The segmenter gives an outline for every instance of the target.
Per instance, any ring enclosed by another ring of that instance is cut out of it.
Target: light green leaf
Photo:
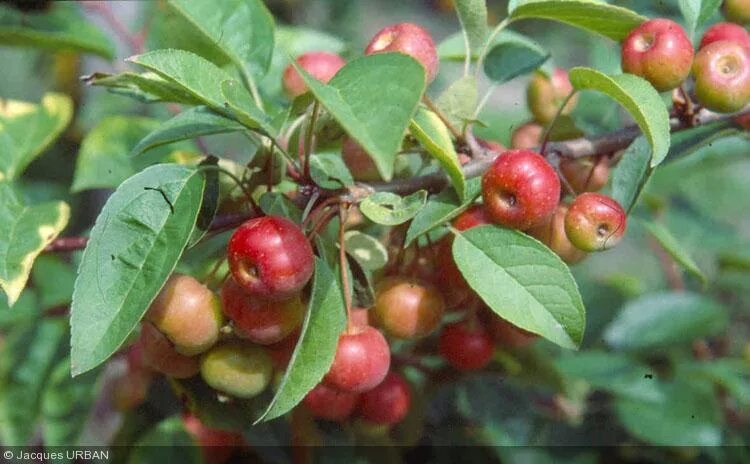
[[[434,195],[429,198],[424,206],[417,214],[412,221],[407,232],[404,246],[408,246],[418,237],[453,219],[471,205],[481,192],[481,178],[472,178],[467,181],[466,186],[467,193],[463,202],[458,197],[455,191],[446,189],[438,195]]]
[[[567,267],[560,258],[539,242],[520,232],[493,226],[479,226],[455,235],[453,246],[453,257],[464,278],[490,308],[502,318],[523,329],[541,336],[563,347],[576,349],[581,343],[585,326],[585,311],[576,283]]]
[[[705,147],[709,147],[718,140],[737,135],[743,134],[742,130],[732,125],[731,121],[721,121],[713,123],[701,125],[685,130],[678,131],[672,134],[669,152],[666,158],[666,162],[678,158],[683,159]],[[748,137],[747,132],[743,133]]]
[[[345,233],[345,245],[347,253],[354,257],[364,270],[369,271],[375,271],[384,267],[388,260],[388,253],[386,247],[378,240],[374,237],[356,230],[352,230]]]
[[[316,185],[326,189],[337,189],[354,184],[354,180],[348,168],[339,154],[335,153],[319,153],[311,156],[310,163],[310,174]]]
[[[426,190],[421,190],[410,195],[403,197],[393,193],[387,192],[376,192],[367,197],[360,205],[360,211],[369,219],[376,223],[389,226],[401,224],[413,218],[421,209],[425,205],[427,194]]]
[[[162,421],[152,428],[144,433],[142,437],[134,444],[128,458],[128,464],[163,464],[169,462],[178,462],[182,464],[199,464],[203,463],[200,446],[186,430],[180,416],[173,416]]]
[[[20,101],[0,99],[0,167],[0,181],[5,179],[12,180],[18,178],[30,163],[54,142],[61,134],[71,121],[73,110],[73,102],[68,96],[55,93],[48,93],[43,97],[40,105]]]
[[[238,121],[250,129],[260,129],[269,135],[275,137],[278,132],[272,123],[271,118],[258,108],[252,97],[239,82],[232,80],[221,82],[221,92],[225,102],[225,106]]]
[[[9,307],[14,305],[25,287],[35,259],[49,243],[53,241],[66,226],[70,216],[70,209],[66,203],[57,201],[43,203],[35,205],[27,205],[9,182],[0,181],[0,287],[6,292]]]
[[[40,413],[42,395],[58,354],[63,349],[67,325],[67,318],[43,318],[35,321],[31,321],[22,327],[17,327],[10,333],[0,354],[0,440],[7,446],[28,446],[34,432],[36,423]]]
[[[466,42],[471,50],[475,52],[482,48],[486,41],[488,33],[487,16],[487,8],[484,0],[455,0],[454,4],[462,29]]]
[[[115,188],[125,180],[146,167],[155,163],[169,161],[188,162],[193,160],[193,155],[186,152],[173,151],[178,146],[158,146],[146,155],[135,158],[129,156],[133,148],[149,134],[159,131],[160,124],[157,120],[141,117],[111,116],[104,119],[91,130],[82,141],[76,161],[76,166],[72,188],[73,192],[102,188]],[[182,144],[181,148],[189,148],[188,144]]]
[[[609,4],[600,0],[511,0],[508,5],[509,17],[514,20],[528,18],[548,19],[565,23],[619,41],[625,38],[631,30],[647,20],[647,18],[625,8]]]
[[[485,74],[498,85],[539,68],[550,58],[550,53],[531,40],[519,34],[502,36],[501,41],[492,47],[488,53],[483,64]]]
[[[612,180],[612,197],[621,204],[624,209],[629,213],[634,207],[640,195],[648,181],[653,171],[649,164],[651,157],[652,150],[648,142],[644,136],[640,136],[630,145],[613,171]]]
[[[202,136],[234,132],[243,130],[243,126],[214,112],[203,106],[198,106],[181,112],[161,124],[140,141],[131,152],[130,156],[139,155],[156,147],[182,140],[191,139]]]
[[[274,23],[272,15],[261,0],[226,0],[217,3],[188,0],[169,0],[169,4],[187,20],[216,47],[216,51],[225,55],[241,69],[245,69],[249,77],[254,74],[261,75],[268,69],[274,45]]]
[[[302,69],[297,67],[311,91],[320,102],[342,126],[366,151],[373,159],[383,179],[389,181],[393,174],[395,157],[409,123],[416,110],[426,85],[424,68],[412,58],[398,53],[384,53],[367,56],[353,60],[343,67],[330,82],[326,85],[313,78]]]
[[[150,72],[138,73],[126,72],[114,75],[107,73],[97,72],[81,77],[82,81],[90,85],[104,87],[114,93],[126,96],[146,103],[165,102],[171,102],[192,105],[201,105],[201,100],[185,91],[182,87],[161,77],[155,73]]]
[[[627,110],[647,137],[652,148],[653,154],[650,165],[654,167],[660,164],[667,155],[670,145],[670,133],[669,114],[659,94],[648,82],[641,78],[630,74],[625,74],[610,76],[590,68],[577,67],[570,70],[569,75],[572,85],[578,90],[595,90],[610,96]]]
[[[689,254],[668,229],[659,223],[645,221],[641,223],[645,228],[657,241],[664,250],[679,264],[687,271],[699,279],[705,285],[707,282],[707,278]]]
[[[339,337],[345,327],[346,321],[345,308],[342,291],[338,283],[338,278],[322,259],[316,257],[316,265],[310,300],[306,316],[301,329],[301,335],[280,385],[273,399],[264,413],[256,422],[268,421],[278,417],[289,411],[301,401],[311,389],[317,385],[328,371],[333,361],[338,344]]]
[[[0,5],[0,44],[5,45],[35,47],[52,50],[66,50],[92,53],[111,60],[114,56],[114,47],[109,37],[91,23],[81,14],[79,5],[65,2],[55,2],[48,12],[31,14],[26,14],[8,5]]]
[[[448,175],[460,199],[464,199],[466,194],[465,178],[449,132],[445,125],[436,114],[424,108],[419,108],[410,125],[410,132],[439,163]]]
[[[473,75],[468,76],[464,76],[450,85],[438,98],[435,103],[440,110],[455,127],[461,128],[474,117],[474,112],[478,102],[478,89],[476,79]]]
[[[298,224],[302,221],[302,211],[285,195],[279,192],[266,192],[260,197],[259,206],[265,215],[274,215],[286,217]]]
[[[716,12],[721,4],[721,0],[678,0],[678,5],[683,17],[685,18],[686,26],[686,31],[691,38],[695,32],[697,27],[702,25],[706,21]]]
[[[83,256],[75,286],[71,314],[71,369],[74,376],[98,366],[116,351],[135,327],[174,268],[193,231],[201,205],[205,182],[203,174],[193,169],[175,165],[155,165],[123,182],[107,202],[96,221]]]
[[[712,299],[697,294],[686,292],[663,292],[646,295],[626,303],[615,320],[608,326],[604,333],[604,340],[614,348],[622,350],[645,350],[687,343],[697,338],[714,335],[726,327],[728,320],[727,309]]]

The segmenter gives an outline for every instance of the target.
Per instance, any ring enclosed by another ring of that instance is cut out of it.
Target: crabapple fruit
[[[386,52],[399,52],[409,55],[421,64],[425,68],[427,83],[431,82],[437,74],[439,63],[436,47],[432,37],[424,28],[412,23],[405,22],[388,26],[377,32],[365,49],[365,55]]]
[[[244,439],[240,433],[208,427],[192,414],[185,414],[182,419],[185,429],[193,438],[201,448],[201,453],[206,463],[211,464],[220,464],[226,462],[237,448],[244,446]]]
[[[271,358],[263,348],[238,340],[217,345],[203,355],[200,364],[200,372],[206,383],[213,388],[224,393],[240,398],[251,398],[262,392],[270,382],[273,370]]]
[[[355,326],[340,336],[334,360],[328,372],[324,378],[324,383],[333,388],[348,392],[362,392],[372,389],[384,379],[390,367],[390,349],[386,340],[380,331],[370,326],[362,327]]]
[[[560,172],[574,191],[578,193],[590,191],[598,191],[606,185],[609,177],[609,158],[605,156],[594,157],[593,156],[575,159],[567,158],[563,157],[560,162]]]
[[[205,351],[215,344],[218,339],[220,329],[223,324],[221,305],[218,297],[209,289],[194,278],[186,275],[174,274],[167,281],[151,305],[145,317],[171,341],[178,352],[187,356],[197,355]]]
[[[308,408],[314,417],[333,421],[342,422],[350,417],[356,406],[360,395],[356,393],[337,390],[321,383],[314,388],[307,394],[303,400],[303,404]]]
[[[724,14],[730,21],[741,24],[745,24],[750,23],[750,0],[724,0],[722,9]]]
[[[544,127],[537,123],[531,121],[520,126],[513,131],[511,138],[511,146],[515,149],[530,149],[541,146],[541,144],[544,133]]]
[[[692,43],[682,27],[675,22],[667,19],[657,18],[645,22],[630,31],[622,44],[621,62],[624,72],[639,76],[647,80],[660,92],[671,90],[679,86],[687,77],[690,71],[694,55]]]
[[[496,158],[491,166],[485,173],[482,180],[482,195],[488,215],[494,222],[506,227],[524,230],[545,222],[552,214],[559,203],[560,195],[560,181],[554,169],[541,155],[530,150],[514,150],[506,152]]]
[[[395,372],[389,372],[383,381],[376,387],[362,394],[360,398],[358,410],[359,415],[366,421],[371,423],[385,425],[392,425],[402,421],[408,413],[411,403],[411,390],[409,384],[403,376]]]
[[[152,324],[148,321],[144,321],[141,326],[139,342],[143,351],[143,359],[145,364],[151,368],[168,376],[176,378],[188,378],[196,375],[199,371],[199,358],[186,356],[176,351],[174,346],[164,334]]]
[[[493,339],[498,346],[508,349],[515,349],[522,348],[532,343],[538,339],[537,335],[522,329],[492,313],[487,316]]]
[[[565,220],[568,210],[568,206],[560,204],[550,220],[546,223],[528,230],[527,233],[542,242],[554,252],[565,262],[569,264],[574,264],[580,261],[586,257],[586,253],[576,247],[570,242],[565,231]]]
[[[427,335],[437,328],[442,318],[445,308],[445,304],[442,296],[434,286],[414,278],[395,276],[385,278],[377,284],[375,292],[375,303],[372,315],[380,328],[389,335],[399,338],[419,338]]]
[[[568,238],[573,245],[581,250],[591,252],[609,249],[615,246],[621,241],[626,229],[626,213],[619,203],[607,196],[596,193],[587,192],[577,196],[571,204],[565,217],[565,231]]]
[[[344,162],[349,169],[354,179],[363,182],[373,182],[383,180],[373,160],[370,156],[355,140],[350,137],[346,137],[343,142],[342,147],[342,158]]]
[[[239,336],[261,345],[267,345],[279,342],[301,325],[304,312],[304,306],[298,294],[286,300],[268,300],[249,294],[230,277],[222,287],[221,295],[225,314],[232,322]]]
[[[727,113],[739,110],[750,102],[750,48],[738,43],[725,40],[709,44],[698,52],[693,67],[693,73],[695,80],[695,91],[697,99],[707,108],[715,112]]]
[[[573,89],[566,70],[557,67],[549,77],[541,71],[535,72],[527,88],[527,104],[536,121],[541,124],[546,124],[552,121],[555,117],[560,107]],[[561,112],[561,114],[569,114],[575,107],[577,103],[577,96],[573,96],[568,102]]]
[[[465,371],[481,369],[489,363],[494,351],[494,343],[490,334],[479,322],[475,321],[461,322],[450,324],[444,327],[441,332],[438,345],[439,353],[450,365],[459,370]]]
[[[705,31],[700,43],[699,50],[712,43],[723,40],[727,40],[741,44],[747,47],[750,47],[750,33],[743,27],[733,23],[727,22],[722,22],[714,25]]]
[[[328,83],[339,70],[344,66],[345,62],[341,57],[335,54],[326,52],[309,52],[299,56],[295,61],[297,64],[314,78],[324,83]],[[309,90],[307,85],[298,71],[291,63],[284,70],[282,81],[284,89],[289,96],[294,98],[305,93]]]
[[[279,216],[264,216],[246,221],[234,232],[229,241],[227,254],[230,270],[235,281],[247,291],[254,295],[271,299],[288,299],[299,293],[311,278],[314,266],[314,257],[312,249],[303,231],[290,220]]]

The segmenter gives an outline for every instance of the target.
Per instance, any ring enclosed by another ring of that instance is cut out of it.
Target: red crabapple
[[[344,66],[345,62],[341,57],[335,54],[326,52],[309,52],[300,56],[295,60],[298,65],[316,79],[324,83],[328,83],[339,70]],[[294,98],[305,93],[309,90],[306,84],[299,73],[292,64],[289,64],[284,71],[282,81],[284,89],[290,97]]]
[[[324,380],[327,385],[336,389],[348,392],[362,392],[372,389],[384,379],[390,367],[390,349],[386,340],[380,331],[370,326],[362,327],[354,327],[340,336],[334,360]]]
[[[374,388],[362,394],[360,398],[358,412],[361,417],[368,422],[376,424],[387,425],[392,425],[402,421],[408,413],[411,403],[411,393],[409,384],[401,375],[395,372],[390,372],[380,384]]]
[[[626,229],[626,213],[620,205],[613,199],[607,196],[596,193],[587,192],[577,196],[570,206],[565,218],[565,228],[566,234],[572,244],[581,250],[590,252],[605,250],[616,246],[622,238]]]
[[[400,52],[409,55],[421,64],[425,68],[427,83],[431,82],[437,74],[439,62],[435,45],[431,35],[423,28],[415,24],[406,22],[388,26],[380,30],[371,40],[365,50],[365,55],[386,52]]]

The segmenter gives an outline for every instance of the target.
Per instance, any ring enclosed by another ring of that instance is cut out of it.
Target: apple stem
[[[340,268],[347,318],[347,333],[353,333],[354,325],[352,315],[352,298],[350,290],[350,286],[348,270],[348,265],[346,256],[345,235],[346,222],[349,204],[343,204],[338,208],[339,220],[339,248]]]
[[[315,100],[313,106],[311,115],[306,128],[304,154],[304,178],[310,180],[310,157],[312,152],[313,138],[315,126],[318,118],[320,106],[318,100]]]

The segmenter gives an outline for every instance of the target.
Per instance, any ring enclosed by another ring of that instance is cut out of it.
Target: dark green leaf
[[[697,338],[714,335],[726,327],[728,320],[727,309],[713,300],[703,296],[687,292],[663,292],[646,295],[625,304],[617,318],[608,326],[604,334],[604,338],[608,344],[614,348],[624,350],[644,350],[687,343]]]
[[[354,184],[354,180],[348,168],[339,154],[331,153],[321,153],[312,155],[310,161],[310,174],[315,184],[325,189],[339,189]]]
[[[133,447],[128,459],[128,464],[163,464],[169,462],[177,462],[187,464],[200,464],[204,461],[201,456],[200,448],[194,440],[185,429],[182,420],[178,415],[164,420],[145,433]]]
[[[274,398],[257,422],[270,420],[285,414],[300,402],[312,388],[318,384],[329,369],[333,361],[340,335],[345,328],[346,320],[343,294],[338,282],[338,277],[320,258],[316,258],[316,265],[309,305],[298,342],[283,378]]]
[[[571,82],[576,90],[595,90],[610,96],[627,110],[649,140],[653,153],[650,165],[654,167],[660,164],[667,155],[670,145],[670,133],[669,114],[659,94],[645,79],[629,74],[610,76],[593,69],[577,67],[570,70],[569,74]]]
[[[57,237],[67,224],[70,216],[70,208],[66,203],[58,201],[47,202],[35,205],[27,205],[9,182],[0,180],[0,286],[6,294],[9,306],[13,306],[25,287],[35,259],[49,243]]]
[[[409,122],[416,110],[426,85],[424,68],[412,58],[399,53],[386,53],[367,56],[353,60],[343,67],[327,85],[316,80],[299,67],[297,68],[314,95],[342,126],[372,157],[383,179],[387,181],[392,178],[394,160]]]
[[[679,264],[687,271],[699,279],[705,285],[707,282],[707,277],[700,269],[693,259],[668,229],[662,225],[654,222],[641,222],[645,228],[656,240],[663,249]]]
[[[568,348],[578,347],[582,341],[585,324],[585,310],[576,284],[568,268],[557,256],[541,243],[520,232],[493,226],[480,226],[455,235],[453,246],[453,256],[458,267],[469,284],[495,313],[513,324],[530,332],[538,334],[559,345]]]
[[[653,171],[649,166],[649,162],[651,158],[651,148],[644,136],[640,136],[630,145],[615,168],[612,177],[612,195],[615,200],[619,202],[626,211],[630,212],[635,205],[642,191],[649,179]]]
[[[76,275],[71,265],[65,262],[58,256],[51,254],[42,254],[35,260],[31,275],[33,286],[37,291],[39,295],[39,305],[44,309],[49,309],[69,304],[72,298],[73,288]]]
[[[536,18],[547,19],[561,22],[620,41],[625,38],[631,30],[648,19],[626,8],[608,4],[599,0],[511,0],[508,5],[508,10],[510,19]]]
[[[549,59],[550,53],[529,39],[519,34],[506,35],[504,40],[493,46],[487,55],[484,62],[484,73],[497,84],[501,84],[521,75],[526,74],[541,66]]]
[[[360,263],[365,270],[370,271],[375,271],[384,267],[388,259],[388,252],[384,245],[376,238],[359,231],[354,230],[346,232],[345,237],[345,241],[346,251]]]
[[[130,156],[139,155],[156,147],[182,140],[191,139],[208,135],[235,132],[243,130],[243,125],[219,115],[203,106],[198,107],[186,109],[160,125],[140,141],[131,151]]]
[[[420,107],[409,126],[412,134],[429,153],[437,160],[448,175],[459,198],[464,199],[466,194],[465,178],[452,141],[450,132],[440,118],[435,113]]]
[[[705,147],[709,147],[718,140],[743,133],[737,128],[732,126],[730,122],[726,121],[720,121],[714,123],[702,125],[686,130],[676,132],[672,135],[670,148],[666,160],[682,159],[699,150]]]
[[[145,170],[124,182],[108,200],[92,229],[90,240],[84,252],[76,282],[71,310],[71,357],[73,375],[81,374],[97,366],[114,353],[136,326],[152,301],[174,268],[193,231],[200,208],[205,184],[205,177],[198,171],[175,165],[156,165]]]
[[[274,215],[286,217],[299,224],[302,219],[302,211],[284,194],[277,192],[266,192],[260,197],[259,206],[266,215]]]
[[[482,48],[486,41],[488,32],[487,17],[487,8],[484,0],[454,0],[454,5],[467,43],[472,51],[477,51]]]
[[[377,192],[370,195],[360,204],[360,211],[369,219],[376,223],[391,226],[401,224],[411,219],[424,207],[427,196],[427,191],[421,190],[410,195],[403,197],[393,193],[387,192]]]
[[[201,208],[198,215],[193,233],[188,243],[188,247],[192,247],[199,243],[209,230],[218,210],[220,194],[220,186],[218,166],[218,158],[209,155],[199,166],[205,178],[205,186],[201,203]]]
[[[55,2],[54,6],[46,13],[25,14],[9,5],[0,5],[0,44],[7,45],[34,47],[53,50],[68,50],[92,53],[111,60],[114,56],[114,47],[108,36],[87,21],[80,11],[79,5],[63,2]]]

